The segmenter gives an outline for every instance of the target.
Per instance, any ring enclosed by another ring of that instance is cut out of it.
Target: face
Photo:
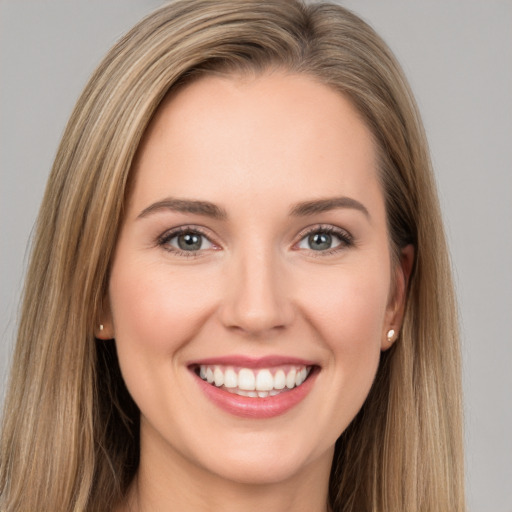
[[[350,103],[338,93],[304,76],[269,74],[255,78],[211,77],[200,79],[166,100],[153,120],[140,147],[134,169],[134,180],[112,267],[109,291],[109,310],[105,315],[103,337],[115,337],[121,369],[127,386],[141,412],[141,465],[185,468],[237,482],[279,482],[315,469],[330,467],[335,442],[361,408],[375,377],[381,351],[390,345],[385,333],[399,327],[403,279],[391,262],[383,194],[377,176],[375,148],[370,133]]]

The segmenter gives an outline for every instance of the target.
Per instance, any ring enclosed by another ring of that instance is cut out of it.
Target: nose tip
[[[286,292],[286,281],[283,274],[270,262],[261,261],[257,264],[253,262],[238,265],[238,269],[234,268],[229,274],[226,294],[221,309],[221,320],[225,327],[242,332],[247,335],[256,336],[268,335],[272,332],[285,329],[292,321],[294,313],[291,301]]]
[[[284,318],[282,306],[268,302],[262,307],[257,307],[254,303],[248,304],[240,301],[236,303],[233,311],[225,325],[232,329],[253,335],[264,335],[272,331],[281,330],[285,328],[287,323]]]

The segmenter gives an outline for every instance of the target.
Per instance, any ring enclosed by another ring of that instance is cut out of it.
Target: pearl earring
[[[103,324],[100,324],[99,326],[99,330],[102,331],[104,330],[104,328]]]
[[[387,339],[389,343],[393,343],[394,341],[395,334],[395,330],[394,329],[390,329],[387,333]]]

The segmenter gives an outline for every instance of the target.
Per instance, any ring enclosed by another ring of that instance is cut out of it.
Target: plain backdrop
[[[460,306],[464,359],[468,497],[470,512],[512,512],[512,86],[512,1],[500,0],[353,0],[340,2],[366,19],[386,40],[400,60],[416,94],[430,142],[452,254]],[[71,109],[92,70],[109,47],[137,20],[163,3],[157,0],[0,0],[0,391],[3,395],[17,318],[17,308],[27,257],[26,249],[55,152]]]

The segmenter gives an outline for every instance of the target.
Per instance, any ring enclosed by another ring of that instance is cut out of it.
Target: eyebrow
[[[220,220],[223,220],[227,218],[227,214],[224,209],[210,202],[206,201],[182,199],[171,198],[167,198],[151,205],[144,209],[138,216],[138,218],[144,218],[151,214],[164,210],[169,210],[181,213],[190,213],[204,216]]]
[[[368,218],[371,218],[368,210],[361,202],[349,197],[333,197],[323,199],[303,202],[296,205],[290,210],[290,215],[299,217],[308,216],[340,208],[354,209],[360,211]]]
[[[228,216],[226,211],[222,208],[213,203],[207,201],[171,198],[167,198],[150,205],[139,214],[137,218],[143,218],[148,216],[153,213],[169,210],[181,213],[190,213],[208,217],[219,220],[225,220]],[[366,217],[370,218],[370,215],[366,207],[358,201],[349,197],[335,197],[303,202],[297,204],[292,207],[289,214],[290,216],[299,217],[309,216],[339,208],[355,209],[363,213]]]

